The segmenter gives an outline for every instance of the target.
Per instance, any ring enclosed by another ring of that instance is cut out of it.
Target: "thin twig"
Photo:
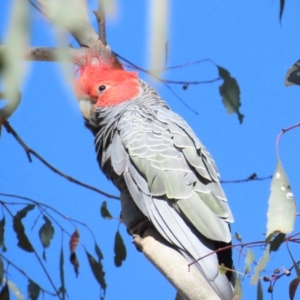
[[[218,248],[218,249],[211,252],[203,256],[192,262],[188,264],[188,268],[189,267],[199,261],[207,257],[217,253],[220,252],[224,251],[231,248],[243,247],[253,245],[264,245],[267,243],[264,241],[258,241],[254,242],[242,243],[236,244],[232,244],[224,247]]]
[[[147,74],[160,81],[161,82],[173,84],[188,85],[208,84],[211,83],[221,80],[221,77],[218,77],[210,80],[198,81],[179,81],[166,79],[159,76],[155,74],[148,70],[142,68],[138,66],[122,56],[113,51],[111,52],[117,57],[129,64],[136,69]],[[179,66],[175,66],[174,68],[177,67]]]
[[[54,167],[36,152],[32,149],[28,147],[25,143],[11,126],[7,120],[3,120],[3,125],[6,129],[8,133],[12,134],[17,141],[22,147],[24,149],[27,156],[30,162],[32,162],[31,155],[35,156],[38,159],[45,165],[55,173],[72,182],[76,184],[84,187],[94,191],[102,195],[111,199],[115,199],[119,200],[119,197],[105,192],[97,188],[90,185],[84,183],[70,176],[63,173]]]
[[[28,0],[31,5],[40,13],[44,16],[45,16],[45,15],[41,8],[35,3],[34,2],[33,0]]]
[[[105,14],[104,7],[100,7],[102,8],[98,10],[100,11],[93,10],[95,11],[93,11],[96,17],[97,22],[98,26],[98,32],[100,41],[106,46],[107,45],[106,36],[105,18]]]
[[[62,299],[58,290],[55,286],[55,285],[51,277],[43,263],[41,259],[34,248],[32,246],[35,255],[41,266],[49,281],[56,293],[56,294],[60,300],[62,300]]]
[[[253,174],[246,178],[247,179],[230,180],[221,180],[220,182],[224,184],[231,183],[240,183],[252,181],[262,181],[267,180],[272,178],[272,175],[267,176],[263,177],[258,177],[256,173],[253,173]]]
[[[278,136],[276,140],[276,149],[277,157],[279,160],[279,143],[282,136],[284,134],[288,131],[300,126],[300,122],[298,123],[297,123],[287,128],[282,129],[282,130]]]
[[[25,271],[21,269],[11,261],[2,254],[4,253],[0,253],[0,256],[10,265],[11,265],[19,272],[25,277],[29,280],[32,280],[26,273]],[[43,290],[43,292],[53,296],[57,296],[58,295],[54,293],[46,290],[44,289],[40,286],[39,287],[42,292]]]

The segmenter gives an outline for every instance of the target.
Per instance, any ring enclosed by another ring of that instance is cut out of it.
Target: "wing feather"
[[[228,223],[233,221],[232,215],[227,203],[226,197],[219,183],[219,174],[213,159],[191,129],[182,118],[164,107],[132,107],[130,112],[125,112],[118,123],[118,130],[113,140],[113,149],[111,153],[112,167],[119,176],[122,172],[129,192],[133,200],[142,213],[147,217],[166,240],[174,246],[190,261],[211,253],[213,246],[213,241],[222,241],[227,243],[232,240]],[[199,261],[198,267],[203,274],[222,298],[228,299],[232,292],[232,288],[225,275],[219,273],[217,255],[212,255],[207,258]]]

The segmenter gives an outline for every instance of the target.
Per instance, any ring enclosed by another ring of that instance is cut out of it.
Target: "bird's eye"
[[[100,85],[98,88],[99,91],[101,92],[105,90],[106,88],[106,86],[104,85]]]

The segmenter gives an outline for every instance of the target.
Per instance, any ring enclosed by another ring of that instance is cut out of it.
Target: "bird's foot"
[[[143,238],[139,235],[135,234],[133,234],[133,240],[132,242],[135,246],[137,250],[137,251],[142,252],[143,252],[143,247],[142,242]]]

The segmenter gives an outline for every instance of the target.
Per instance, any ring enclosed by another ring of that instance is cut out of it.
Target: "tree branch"
[[[13,136],[22,147],[24,150],[30,162],[32,162],[31,155],[35,156],[38,159],[45,165],[55,173],[72,182],[78,185],[82,186],[86,188],[94,191],[101,194],[102,195],[111,199],[115,199],[119,200],[119,197],[105,192],[101,190],[89,185],[82,182],[68,175],[63,173],[54,167],[36,152],[32,149],[27,146],[25,142],[21,139],[17,133],[11,126],[8,121],[4,120],[3,119],[2,123],[8,133],[12,134]]]
[[[102,10],[97,11],[95,10],[93,11],[96,17],[98,25],[98,28],[99,38],[101,41],[105,46],[107,45],[106,36],[105,18],[105,15],[104,8],[100,9]]]
[[[192,267],[188,268],[188,263],[182,255],[174,249],[169,246],[157,231],[153,228],[146,230],[143,238],[136,235],[133,242],[139,250],[141,250],[146,257],[164,276],[175,288],[184,299],[189,300],[219,300],[219,298],[203,276]]]
[[[263,177],[258,177],[256,173],[251,174],[249,177],[248,177],[244,179],[230,180],[223,180],[219,181],[223,184],[230,183],[240,183],[254,181],[262,181],[267,180],[272,178],[272,175],[267,176]]]

